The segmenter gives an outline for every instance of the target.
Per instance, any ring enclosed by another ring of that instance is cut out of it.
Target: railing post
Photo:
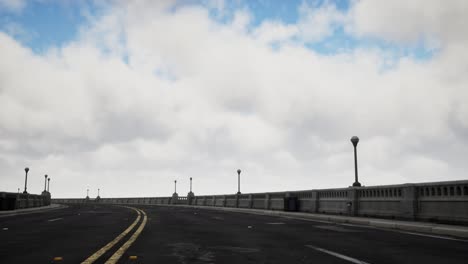
[[[268,210],[270,209],[270,194],[266,193],[265,196],[265,209]]]
[[[348,214],[352,216],[357,216],[358,214],[359,209],[358,192],[358,188],[352,187],[351,187],[347,190],[347,194],[348,200],[346,205],[348,208]]]
[[[223,198],[222,207],[226,207],[226,195],[224,195]]]
[[[310,209],[311,212],[316,213],[318,212],[319,208],[319,198],[318,191],[312,191],[311,195],[312,203],[311,201],[312,207]]]
[[[411,184],[409,184],[403,187],[402,188],[402,217],[408,219],[414,220],[416,217],[418,210],[418,195],[416,186]]]

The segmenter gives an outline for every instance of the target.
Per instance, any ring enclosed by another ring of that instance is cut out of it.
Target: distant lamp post
[[[50,177],[47,179],[48,183],[47,188],[47,192],[50,192]]]
[[[192,193],[192,177],[190,177],[190,193]]]
[[[89,189],[87,189],[87,194],[86,198],[89,199]]]
[[[237,170],[238,178],[238,192],[237,193],[238,195],[241,194],[240,189],[240,176],[241,170],[239,169]]]
[[[100,195],[100,189],[98,187],[98,198]]]
[[[44,191],[45,193],[47,189],[47,187],[46,189],[47,185],[47,180],[48,176],[46,173],[45,178]]]
[[[18,188],[18,195],[20,192],[20,188]]]
[[[177,194],[176,188],[177,180],[174,180],[175,188],[174,194]]]
[[[354,156],[355,174],[355,182],[353,184],[354,187],[360,187],[361,185],[358,180],[358,175],[357,158],[357,145],[359,141],[359,138],[357,136],[353,136],[351,139],[351,141],[354,147]]]
[[[26,194],[27,194],[27,179],[29,168],[27,167],[23,170],[25,170],[25,185],[23,193]]]

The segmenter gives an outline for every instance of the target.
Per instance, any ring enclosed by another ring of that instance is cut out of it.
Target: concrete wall
[[[379,186],[360,187],[284,192],[243,194],[239,195],[222,195],[196,196],[190,199],[186,197],[178,197],[176,201],[170,197],[134,198],[108,198],[100,199],[98,203],[123,204],[181,204],[205,206],[230,207],[275,210],[295,211],[356,216],[363,216],[402,219],[468,224],[468,181],[452,181],[450,182],[441,182]],[[57,203],[85,203],[85,199],[53,199]]]
[[[11,210],[28,208],[44,206],[50,205],[51,201],[50,193],[45,193],[41,195],[30,194],[16,193],[0,192],[0,210]]]

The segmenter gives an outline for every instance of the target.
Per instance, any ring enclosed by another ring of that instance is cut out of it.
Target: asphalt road
[[[335,224],[306,220],[188,208],[137,206],[143,211],[135,227],[118,242],[97,259],[94,263],[103,263],[118,251],[121,255],[117,263],[468,263],[468,241],[443,237],[432,237],[419,234],[412,234],[374,228]],[[65,209],[27,215],[0,218],[0,263],[50,263],[54,257],[60,256],[64,259],[56,263],[80,263],[115,239],[137,219],[137,212],[128,208],[105,206],[90,206],[82,207],[72,206]]]

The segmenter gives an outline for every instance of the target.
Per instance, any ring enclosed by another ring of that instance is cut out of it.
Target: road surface
[[[0,218],[0,263],[84,263],[145,263],[400,263],[467,263],[468,255],[468,240],[401,232],[374,228],[297,219],[190,208],[145,206],[125,207],[98,205],[72,205],[68,208],[46,212]]]

